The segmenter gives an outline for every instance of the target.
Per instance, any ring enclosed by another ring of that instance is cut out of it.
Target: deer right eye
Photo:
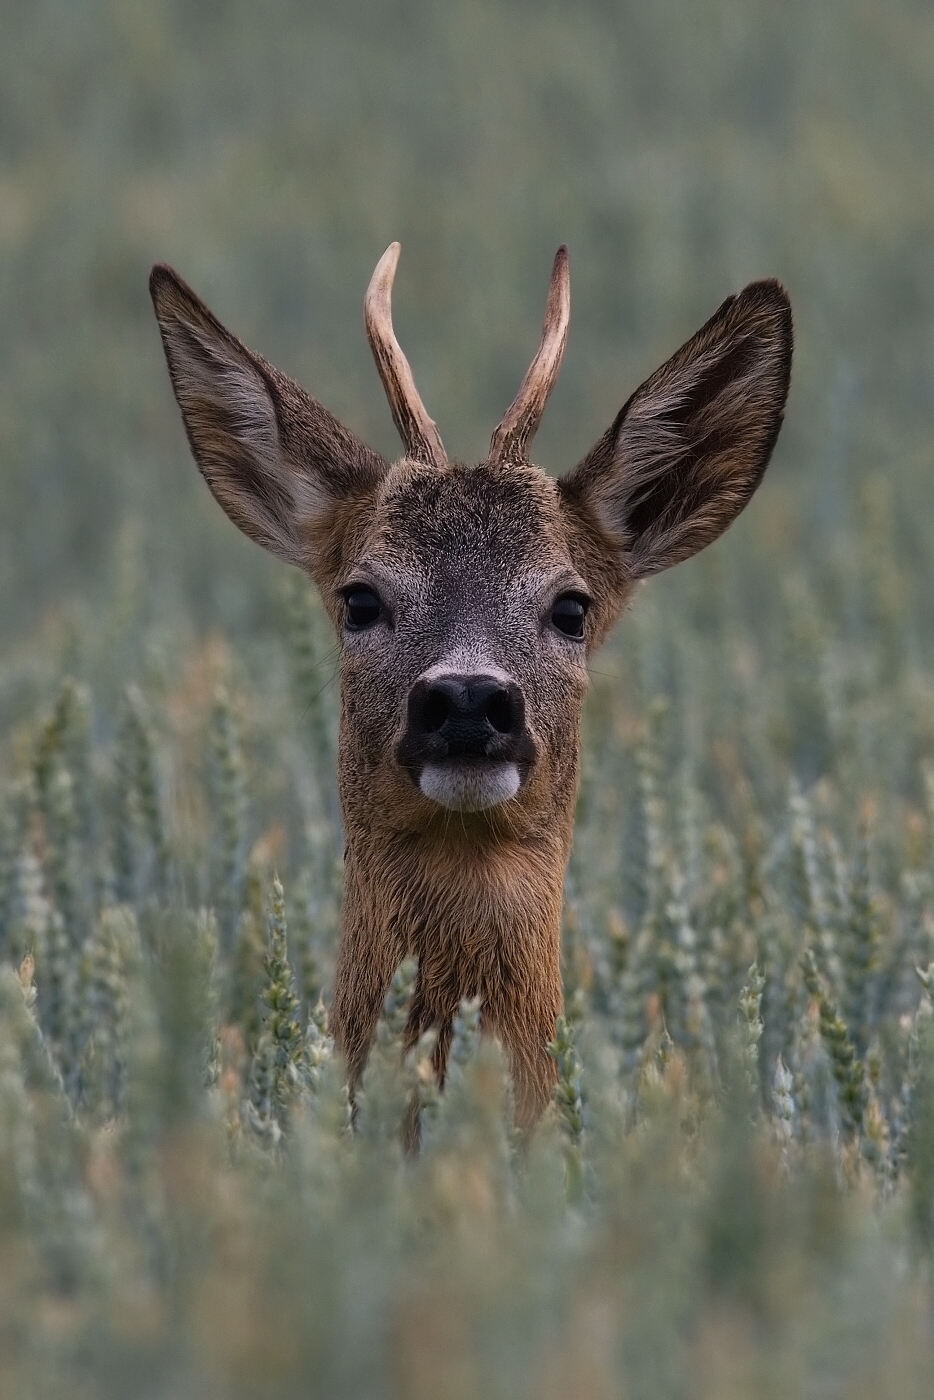
[[[564,635],[574,639],[582,639],[584,635],[584,623],[588,606],[588,600],[576,594],[566,594],[559,597],[552,606],[551,621],[554,627]]]
[[[350,630],[363,630],[373,625],[380,617],[382,608],[379,598],[372,590],[363,588],[354,588],[346,595],[347,625]]]

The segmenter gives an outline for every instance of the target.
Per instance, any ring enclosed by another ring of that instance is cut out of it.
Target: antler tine
[[[427,465],[445,466],[447,458],[436,424],[429,416],[418,393],[410,366],[394,334],[391,316],[391,291],[401,248],[399,242],[392,242],[376,266],[366,294],[364,309],[366,333],[389,403],[392,416],[408,456]]]
[[[566,345],[570,312],[570,286],[568,249],[562,244],[555,257],[543,324],[541,343],[515,398],[492,436],[489,457],[490,462],[527,460],[528,447],[538,427],[548,398],[555,384]]]

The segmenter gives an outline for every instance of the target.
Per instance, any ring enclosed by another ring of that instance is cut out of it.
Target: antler
[[[445,466],[447,458],[437,426],[429,416],[418,393],[410,366],[394,334],[391,316],[391,291],[401,248],[399,242],[392,242],[377,265],[366,293],[364,311],[367,337],[388,399],[392,416],[408,456],[427,465]]]
[[[570,310],[569,260],[567,247],[562,245],[555,256],[545,313],[540,346],[523,380],[518,393],[492,436],[489,461],[526,461],[529,444],[537,429],[547,401],[557,379],[567,339]]]

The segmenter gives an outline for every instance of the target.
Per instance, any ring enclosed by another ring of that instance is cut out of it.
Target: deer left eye
[[[373,625],[380,617],[382,609],[378,596],[371,589],[359,587],[353,589],[346,595],[347,623],[350,630],[363,630]]]
[[[578,595],[566,594],[558,598],[553,605],[551,613],[551,621],[553,626],[564,635],[578,640],[584,636],[584,625],[588,604],[587,600]]]

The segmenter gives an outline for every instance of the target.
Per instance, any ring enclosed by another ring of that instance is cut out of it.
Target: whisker
[[[337,678],[336,668],[321,687],[310,696],[306,705],[297,718],[296,724],[299,725],[303,723],[318,699],[332,686]]]

